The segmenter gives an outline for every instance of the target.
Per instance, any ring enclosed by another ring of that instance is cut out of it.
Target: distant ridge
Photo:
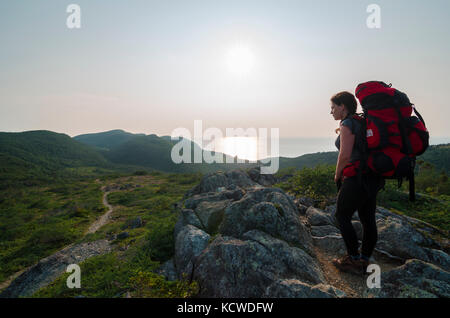
[[[137,136],[145,136],[145,134],[136,134],[130,133],[120,129],[117,129],[108,131],[104,132],[84,134],[73,137],[73,139],[85,144],[99,148],[105,149],[109,150],[124,143]]]
[[[170,136],[158,136],[154,134],[133,134],[120,129],[103,132],[79,135],[72,138],[65,134],[44,130],[29,131],[16,133],[10,132],[0,132],[0,182],[3,187],[12,182],[28,182],[35,179],[49,180],[57,176],[62,179],[72,172],[76,175],[78,172],[72,169],[89,167],[91,173],[133,172],[139,170],[184,173],[198,172],[203,173],[214,172],[219,170],[226,171],[238,168],[251,168],[261,164],[257,163],[209,164],[191,164],[187,163],[175,164],[171,159],[171,149],[178,141],[172,141]],[[319,164],[335,165],[338,153],[334,151],[308,154],[293,158],[279,157],[279,169],[291,167],[299,169],[306,167],[313,167]],[[450,174],[450,144],[430,146],[426,153],[417,159],[431,163],[438,169]],[[199,145],[191,141],[191,158]],[[218,153],[223,156],[225,162],[226,158],[237,159],[230,156]],[[210,151],[199,149],[205,153]]]

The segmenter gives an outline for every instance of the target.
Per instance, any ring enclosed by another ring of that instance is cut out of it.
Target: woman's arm
[[[355,140],[355,135],[351,132],[350,128],[342,125],[340,127],[340,149],[337,162],[335,176],[335,182],[342,178],[342,172],[345,166],[349,163],[351,156]]]

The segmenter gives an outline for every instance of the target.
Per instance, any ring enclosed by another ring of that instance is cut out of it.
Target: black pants
[[[384,185],[384,179],[374,174],[370,173],[362,176],[362,183],[358,181],[357,177],[345,178],[340,187],[337,198],[337,204],[335,217],[339,225],[340,230],[346,246],[348,254],[353,255],[359,255],[358,249],[359,245],[356,233],[351,221],[353,215],[357,209],[358,213],[363,229],[363,236],[361,253],[366,256],[370,257],[376,245],[378,235],[377,231],[375,215],[376,209],[376,197],[378,192]]]

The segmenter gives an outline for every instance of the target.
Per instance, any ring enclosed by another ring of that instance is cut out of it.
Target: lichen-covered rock
[[[177,274],[174,263],[173,259],[170,259],[162,264],[159,268],[157,268],[155,272],[160,275],[164,276],[166,280],[171,281],[175,281],[177,278]]]
[[[426,238],[407,221],[403,218],[392,216],[388,216],[377,220],[378,236],[377,248],[386,251],[391,254],[404,259],[412,259],[414,258],[422,260],[426,262],[431,262],[448,269],[449,263],[450,263],[448,255],[447,253],[434,252],[433,249],[427,248],[432,242],[431,238]]]
[[[192,225],[188,224],[181,229],[178,234],[176,238],[175,245],[175,250],[174,261],[177,272],[179,278],[183,278],[184,275],[187,275],[187,279],[191,277],[194,264],[197,256],[207,247],[210,237],[210,235]]]
[[[328,284],[317,261],[346,255],[346,248],[335,218],[336,205],[330,205],[324,211],[314,207],[314,200],[306,198],[295,198],[280,189],[260,186],[265,183],[254,169],[247,173],[242,170],[209,174],[204,177],[198,186],[188,192],[180,206],[184,207],[175,228],[175,269],[179,278],[186,274],[200,284],[200,296],[209,297],[345,297],[345,293]],[[385,261],[391,265],[397,264],[401,266],[382,275],[383,292],[371,290],[366,296],[387,297],[408,297],[412,296],[433,297],[448,297],[448,273],[450,265],[450,257],[442,246],[430,237],[439,231],[422,221],[393,213],[378,206],[376,215],[379,237],[371,262]],[[356,212],[351,219],[359,241],[363,236],[363,228]],[[398,278],[404,274],[403,280]]]
[[[334,226],[330,225],[324,225],[320,226],[311,226],[311,234],[314,236],[318,237],[322,237],[330,235],[340,235],[340,232],[338,228]]]
[[[346,253],[346,249],[345,244],[341,235],[340,234],[336,234],[334,235],[329,235],[321,237],[313,237],[313,239],[314,245],[320,248],[324,251],[330,254],[334,254],[335,255],[340,256]]]
[[[367,296],[371,297],[394,298],[423,298],[450,297],[450,273],[432,264],[415,259],[410,259],[404,265],[381,274],[381,288],[373,288],[366,291]]]
[[[106,240],[98,240],[98,241],[82,243],[69,246],[41,260],[36,264],[30,267],[14,280],[0,295],[1,298],[5,298],[28,297],[33,295],[39,289],[46,286],[52,282],[64,272],[70,264],[78,264],[91,257],[104,254],[110,252],[112,248],[110,242]]]
[[[233,171],[224,172],[220,171],[206,174],[202,179],[198,185],[189,191],[186,195],[186,197],[192,196],[192,195],[210,192],[217,192],[218,189],[223,187],[228,188],[232,186],[244,188],[260,185],[258,183],[254,182],[246,172],[242,170],[238,169]]]
[[[335,225],[334,224],[329,214],[325,213],[321,210],[318,209],[311,206],[306,210],[306,216],[307,220],[312,226],[333,225]]]
[[[213,234],[217,232],[218,228],[222,221],[224,216],[225,208],[227,207],[231,200],[225,200],[223,201],[214,201],[216,202],[203,201],[198,204],[195,209],[195,214],[198,218],[202,225],[202,226],[208,233]]]
[[[267,288],[281,278],[287,278],[294,277],[306,283],[315,284],[324,283],[323,275],[316,261],[301,248],[291,246],[283,241],[272,237],[266,233],[256,230],[245,233],[241,239],[219,235],[197,259],[193,278],[201,285],[201,296],[216,297],[253,297],[272,296],[267,294]]]
[[[311,248],[311,237],[307,229],[300,220],[298,211],[291,198],[284,193],[281,189],[275,188],[253,188],[247,190],[245,195],[241,200],[231,203],[225,210],[223,221],[219,228],[219,232],[224,235],[240,238],[246,232],[253,229],[257,229],[265,232],[275,237],[281,238],[289,242],[301,245],[308,250]]]
[[[183,227],[189,224],[192,225],[197,228],[204,230],[203,226],[200,221],[198,217],[192,209],[182,209],[180,216],[176,224],[175,223],[174,236],[175,241],[176,241],[178,234]]]
[[[261,174],[260,171],[260,167],[255,167],[251,169],[248,172],[249,177],[255,182],[264,186],[271,186],[276,183],[277,183],[277,178],[272,174]]]
[[[344,292],[330,285],[323,284],[311,285],[305,283],[301,281],[294,279],[286,279],[282,280],[279,280],[275,282],[270,286],[267,289],[264,297],[281,298],[341,298],[347,296]]]

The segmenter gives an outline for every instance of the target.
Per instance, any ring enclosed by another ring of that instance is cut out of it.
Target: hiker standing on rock
[[[335,216],[347,249],[347,255],[333,260],[333,264],[341,271],[360,273],[365,272],[377,240],[377,231],[375,215],[376,207],[376,197],[378,192],[384,185],[384,179],[369,169],[362,170],[360,166],[363,155],[365,132],[356,115],[357,105],[355,97],[350,92],[341,92],[331,97],[331,113],[335,120],[340,120],[340,126],[336,131],[339,135],[336,140],[335,144],[339,151],[334,180],[338,187],[338,191]],[[359,251],[359,245],[356,233],[351,221],[356,209],[363,228],[363,235],[361,253]]]

